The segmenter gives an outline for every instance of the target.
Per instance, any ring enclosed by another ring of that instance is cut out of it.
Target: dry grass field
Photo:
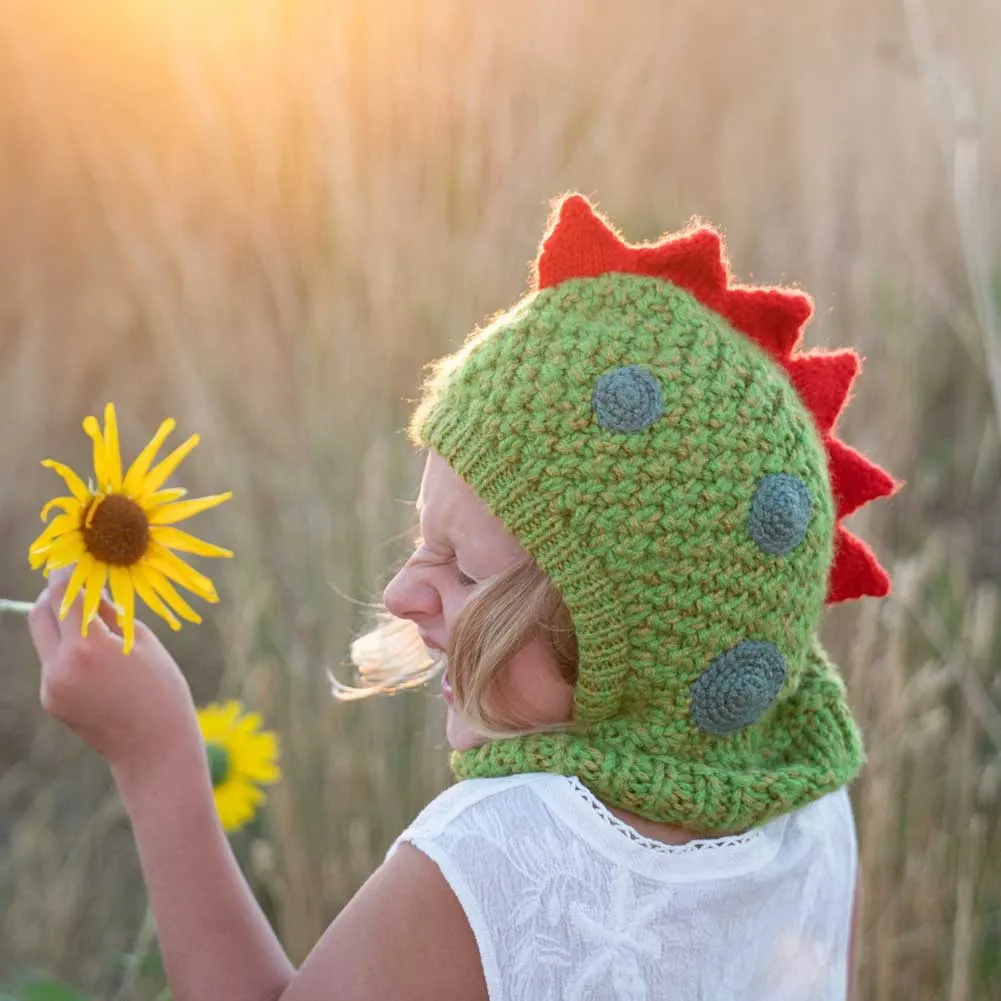
[[[864,925],[859,981],[863,1001],[1001,998],[1001,270],[1001,6],[994,0],[842,0],[838,3],[713,3],[403,0],[5,0],[0,22],[0,595],[32,599],[42,585],[25,558],[54,479],[38,460],[89,461],[80,420],[115,400],[130,458],[168,414],[204,441],[183,467],[192,491],[235,490],[235,501],[198,519],[195,531],[237,551],[233,562],[210,567],[222,596],[203,626],[166,636],[199,701],[234,695],[261,711],[283,742],[285,775],[258,822],[235,842],[241,859],[293,958],[300,959],[406,823],[448,780],[439,701],[426,691],[357,706],[330,700],[325,667],[345,675],[348,644],[405,548],[420,467],[401,433],[425,362],[458,344],[472,326],[521,295],[551,197],[570,188],[591,194],[632,239],[649,239],[700,214],[723,227],[736,273],[746,281],[799,283],[816,299],[809,345],[856,345],[868,360],[842,434],[908,485],[852,522],[894,573],[894,597],[831,611],[824,629],[868,738],[869,766],[854,787],[863,863]],[[4,615],[0,632],[0,988],[34,969],[76,984],[94,997],[113,998],[146,905],[128,825],[99,760],[39,710],[37,665],[22,620]],[[154,968],[128,993],[155,998],[162,987]]]

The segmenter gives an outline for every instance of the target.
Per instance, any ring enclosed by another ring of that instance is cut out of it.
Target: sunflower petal
[[[75,497],[57,497],[46,503],[41,512],[40,517],[40,521],[47,522],[51,509],[60,508],[68,515],[73,515],[78,517],[82,511],[82,505]]]
[[[249,711],[242,716],[236,723],[234,728],[240,735],[242,739],[250,740],[263,725],[263,719],[259,713],[254,711]]]
[[[256,811],[256,807],[262,798],[254,787],[238,780],[231,780],[224,783],[214,791],[214,798],[222,825],[228,833],[233,833],[247,824],[253,817]]]
[[[107,579],[108,566],[104,563],[95,559],[86,583],[82,625],[82,635],[86,638],[89,625],[96,615],[100,604],[103,589]]]
[[[163,547],[184,552],[188,552],[205,557],[233,557],[233,551],[204,541],[176,528],[164,526],[156,526],[151,529],[150,535],[152,539]]]
[[[109,566],[109,580],[112,596],[115,603],[118,620],[123,630],[124,640],[123,653],[128,654],[134,645],[135,627],[135,595],[130,574],[128,568],[117,566]]]
[[[33,553],[39,550],[48,548],[56,538],[79,529],[79,518],[69,514],[63,514],[54,519],[32,543],[29,548],[29,553]]]
[[[221,494],[188,500],[166,505],[155,511],[150,516],[150,524],[155,525],[169,525],[188,518],[230,500],[233,496],[232,492],[226,492]]]
[[[88,552],[78,562],[72,574],[60,607],[59,615],[60,621],[65,618],[84,585],[93,567],[94,559]]]
[[[46,577],[52,571],[74,563],[83,556],[86,552],[82,536],[78,532],[71,535],[66,536],[53,543],[47,550],[35,552],[35,557],[45,556],[45,572]]]
[[[281,780],[281,771],[272,761],[264,760],[243,763],[242,774],[248,780],[259,785],[271,785]]]
[[[135,496],[142,488],[144,479],[156,454],[176,425],[175,421],[171,418],[166,418],[160,425],[154,436],[133,462],[126,473],[123,484],[123,492],[129,496]]]
[[[29,546],[29,559],[32,569],[36,569],[47,561],[55,545],[66,541],[68,534],[54,535],[44,532]]]
[[[221,722],[229,729],[235,726],[242,708],[240,702],[233,700],[229,700],[219,707],[219,717]]]
[[[239,801],[234,799],[231,793],[227,793],[225,784],[213,790],[213,797],[219,818],[224,830],[227,834],[239,829],[241,825],[239,821]]]
[[[174,554],[155,541],[151,541],[145,559],[146,564],[158,570],[171,580],[179,584],[210,603],[219,601],[216,590],[211,580],[189,566]]]
[[[97,420],[94,416],[88,416],[83,423],[83,429],[93,441],[93,458],[94,472],[99,491],[107,491],[109,487],[109,468],[104,438]]]
[[[240,773],[249,780],[261,784],[271,784],[279,780],[281,776],[280,770],[277,764],[278,748],[276,734],[264,732],[255,735],[246,745],[238,763]]]
[[[173,631],[178,631],[181,627],[180,622],[164,604],[147,579],[142,563],[131,568],[132,583],[138,595],[153,612],[165,620]]]
[[[114,404],[110,402],[105,407],[105,430],[104,437],[106,465],[111,490],[118,492],[122,489],[122,472],[120,448],[116,414]]]
[[[147,496],[140,497],[137,502],[147,515],[157,508],[186,496],[188,492],[187,489],[178,487],[161,490]]]
[[[233,776],[226,784],[238,797],[242,808],[243,824],[251,819],[256,811],[256,807],[265,800],[264,793],[255,785],[245,780],[234,770]]]
[[[81,504],[86,503],[91,496],[91,492],[81,478],[68,466],[51,459],[42,460],[43,467],[51,469],[58,473],[63,479],[74,498]]]
[[[200,439],[197,434],[193,434],[181,445],[162,460],[144,477],[141,487],[141,497],[145,498],[159,489],[171,474],[198,443]]]
[[[173,611],[183,619],[196,624],[201,623],[202,619],[180,596],[166,577],[158,570],[144,560],[142,567],[147,580],[156,592]]]
[[[197,711],[199,727],[202,735],[203,741],[207,742],[218,739],[220,735],[220,730],[218,716],[218,707],[215,703],[210,703]]]
[[[247,783],[246,786],[246,794],[249,802],[255,807],[264,801],[265,797],[263,791],[253,784]]]

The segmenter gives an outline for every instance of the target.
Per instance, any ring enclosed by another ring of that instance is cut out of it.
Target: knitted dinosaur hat
[[[496,740],[451,759],[459,779],[542,771],[578,776],[600,799],[643,816],[711,834],[742,830],[796,808],[850,781],[862,766],[863,750],[841,679],[815,638],[824,603],[888,593],[890,580],[870,550],[840,524],[861,505],[895,490],[892,478],[837,438],[833,428],[861,363],[854,351],[795,352],[812,301],[799,291],[732,285],[720,237],[712,228],[694,228],[651,245],[626,245],[581,195],[561,201],[538,258],[536,288],[517,306],[438,363],[410,426],[415,442],[438,451],[527,549],[561,592],[575,624],[579,653],[574,730]]]

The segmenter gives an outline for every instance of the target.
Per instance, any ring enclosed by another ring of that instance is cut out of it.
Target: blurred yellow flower
[[[230,701],[223,704],[211,703],[198,711],[199,724],[205,743],[216,806],[224,829],[229,833],[238,830],[251,820],[264,797],[261,786],[275,783],[280,777],[278,740],[274,733],[260,729],[262,721],[258,713],[243,713],[240,702]]]
[[[209,602],[219,601],[213,583],[170,551],[175,550],[208,557],[232,557],[232,551],[197,539],[172,525],[232,498],[231,492],[182,501],[187,491],[181,488],[161,489],[167,479],[200,440],[195,433],[151,469],[155,456],[176,423],[167,418],[123,476],[114,404],[106,404],[104,432],[93,415],[84,419],[83,428],[93,441],[94,482],[86,484],[70,467],[50,459],[41,463],[61,475],[72,495],[53,498],[40,512],[44,523],[54,508],[62,511],[30,546],[29,557],[33,570],[44,564],[44,573],[76,563],[59,613],[63,619],[77,596],[84,591],[83,636],[98,610],[102,590],[108,583],[124,637],[124,652],[129,653],[134,643],[134,610],[136,594],[174,630],[181,629],[177,616],[197,624],[202,619],[175,590],[174,582]]]

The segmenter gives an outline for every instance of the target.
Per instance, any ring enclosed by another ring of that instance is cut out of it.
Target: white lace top
[[[461,904],[477,941],[490,1001],[845,1001],[847,957],[857,853],[854,825],[848,794],[842,790],[743,835],[670,846],[645,838],[612,815],[578,780],[549,774],[526,774],[513,777],[462,781],[438,796],[396,840],[411,843],[436,863]]]

